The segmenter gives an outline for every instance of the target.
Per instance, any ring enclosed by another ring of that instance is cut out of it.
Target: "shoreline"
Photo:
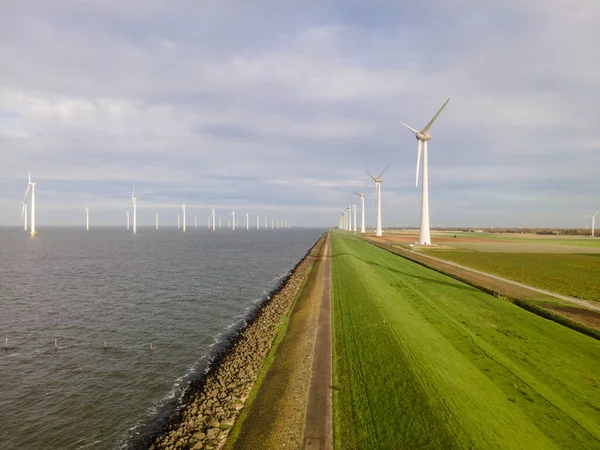
[[[229,431],[235,422],[255,382],[260,369],[270,350],[279,328],[289,311],[326,237],[324,232],[299,261],[261,303],[251,310],[245,318],[240,321],[241,327],[233,330],[231,336],[225,338],[224,346],[212,357],[204,374],[190,382],[180,404],[176,405],[169,418],[159,425],[158,430],[134,444],[134,448],[162,449],[167,448],[220,448],[225,444]]]

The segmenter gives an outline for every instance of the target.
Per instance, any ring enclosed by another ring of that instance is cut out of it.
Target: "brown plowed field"
[[[546,305],[545,308],[554,311],[571,319],[593,328],[600,330],[600,314],[599,312],[581,308],[574,306],[570,306]]]

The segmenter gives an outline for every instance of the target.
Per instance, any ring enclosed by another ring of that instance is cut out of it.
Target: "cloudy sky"
[[[227,209],[286,218],[299,225],[337,224],[338,213],[369,180],[364,171],[378,173],[390,162],[382,187],[383,222],[390,225],[419,225],[420,189],[414,187],[416,140],[400,121],[421,129],[450,95],[452,99],[434,126],[429,144],[431,225],[583,227],[590,222],[584,216],[600,209],[600,3],[596,0],[425,0],[418,2],[374,0],[143,0],[0,0],[0,225],[18,225],[29,168],[37,184],[38,226],[83,224],[86,203],[96,224],[122,225],[133,185],[139,200],[139,222],[151,225],[158,210],[164,223],[176,224],[177,205],[185,199],[190,215],[205,223],[211,204],[224,219]],[[373,182],[366,185],[367,223],[374,223]]]

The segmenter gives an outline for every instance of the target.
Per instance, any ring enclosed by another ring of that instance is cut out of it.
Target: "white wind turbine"
[[[35,236],[37,234],[36,229],[36,222],[35,199],[35,187],[36,183],[31,181],[31,175],[29,171],[29,186],[31,186],[31,227],[30,234],[31,236]]]
[[[595,237],[595,218],[600,212],[599,210],[598,212],[597,212],[591,216],[591,237]]]
[[[364,188],[362,193],[357,193],[355,192],[356,195],[360,197],[361,201],[361,230],[360,232],[364,234],[365,232],[365,212],[364,203],[365,197]]]
[[[181,226],[180,221],[180,216],[181,215],[177,214],[177,228],[179,231]]]
[[[249,213],[246,213],[246,229],[249,230]]]
[[[259,215],[257,215],[256,218],[256,229],[259,230],[260,228],[260,224]]]
[[[216,223],[216,215],[215,217],[216,212],[214,207],[211,207],[211,213],[212,227],[212,231],[215,231]]]
[[[155,225],[157,231],[159,227],[159,220],[158,213],[156,213],[155,216]]]
[[[87,205],[86,205],[85,209],[86,217],[86,231],[89,231],[89,209]]]
[[[380,237],[382,234],[381,209],[381,188],[380,186],[383,179],[381,178],[384,172],[389,168],[390,164],[376,177],[375,177],[368,172],[365,172],[374,180],[375,184],[376,204],[377,205],[376,212],[377,210],[376,225],[376,236]]]
[[[132,192],[132,196],[131,200],[133,205],[133,234],[137,234],[137,199],[135,196],[135,189],[133,189]]]
[[[128,210],[126,212],[126,217],[127,229],[129,232],[130,228],[130,214]]]
[[[186,206],[184,201],[182,204],[182,219],[183,217],[182,226],[182,231],[185,232],[186,232]]]
[[[416,183],[418,187],[419,169],[421,154],[421,149],[423,149],[422,187],[421,217],[419,243],[421,245],[431,245],[429,215],[428,180],[428,170],[427,147],[427,143],[432,137],[429,132],[433,124],[450,100],[449,97],[439,110],[425,127],[423,130],[419,131],[401,122],[406,127],[414,133],[418,143],[417,148]]]
[[[30,172],[29,175],[29,180],[27,188],[22,202],[22,207],[21,218],[24,218],[24,231],[28,231],[28,206],[27,208],[28,202],[28,197],[29,191],[31,187],[31,181]]]
[[[230,213],[232,216],[232,231],[236,230],[235,229],[235,211],[233,208],[231,213]]]
[[[219,228],[220,230],[222,226],[221,217],[219,219]]]
[[[354,223],[353,232],[356,232],[357,230],[357,226],[356,209],[356,201],[354,200],[352,201],[353,213],[353,217],[354,215],[353,221]]]

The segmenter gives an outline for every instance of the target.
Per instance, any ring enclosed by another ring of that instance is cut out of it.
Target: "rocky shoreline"
[[[201,384],[192,389],[188,395],[187,406],[179,413],[179,420],[152,441],[148,449],[218,449],[222,448],[236,419],[250,393],[263,362],[270,350],[277,331],[288,312],[302,285],[307,273],[318,254],[325,239],[324,234],[294,269],[284,284],[264,302],[249,322],[236,336],[229,349],[207,373]]]

